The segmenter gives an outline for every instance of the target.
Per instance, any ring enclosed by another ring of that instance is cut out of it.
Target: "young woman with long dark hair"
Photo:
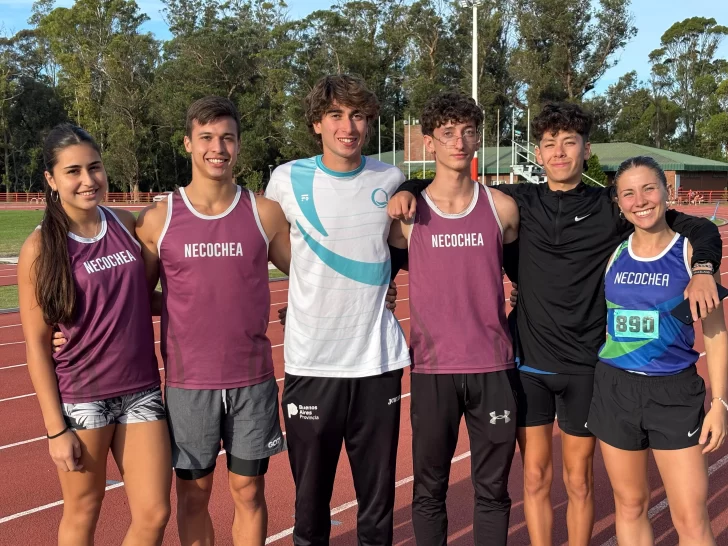
[[[44,140],[44,153],[47,205],[41,225],[28,237],[20,253],[18,279],[21,319],[27,346],[28,369],[39,401],[49,441],[50,455],[57,467],[64,500],[64,510],[58,534],[58,545],[91,545],[105,492],[107,455],[111,451],[124,481],[131,511],[131,524],[123,545],[160,545],[170,512],[171,456],[154,345],[150,303],[140,245],[134,237],[135,218],[131,213],[99,206],[109,186],[98,146],[86,131],[69,123],[55,127]],[[54,355],[51,349],[52,326],[58,326],[68,341]]]

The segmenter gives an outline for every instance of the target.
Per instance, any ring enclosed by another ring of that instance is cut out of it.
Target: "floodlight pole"
[[[412,121],[411,116],[408,116],[408,144],[407,148],[408,150],[408,179],[411,179],[411,154],[412,156],[411,149],[411,129]]]
[[[496,183],[500,185],[499,175],[500,175],[499,171],[500,155],[499,149],[500,139],[500,109],[498,109],[497,114],[497,120],[496,143]]]
[[[477,7],[480,2],[477,0],[470,0],[473,10],[472,50],[472,96],[476,103],[478,103],[477,76],[478,59],[477,40]],[[476,149],[471,165],[471,179],[478,180],[478,153]]]
[[[381,161],[381,116],[379,116],[378,119],[378,160]]]
[[[485,169],[485,115],[483,116],[482,137],[482,157],[483,161],[482,174],[483,179],[482,181],[483,185],[488,185],[486,184]],[[483,110],[483,114],[485,114],[484,109]]]

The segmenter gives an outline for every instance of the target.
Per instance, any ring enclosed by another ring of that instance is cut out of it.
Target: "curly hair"
[[[462,93],[454,91],[448,91],[435,96],[428,100],[423,109],[422,116],[422,131],[423,135],[432,136],[435,129],[450,122],[455,123],[460,123],[473,122],[478,129],[482,125],[484,117],[482,111],[473,98],[469,97]]]
[[[591,115],[576,104],[566,102],[546,103],[542,110],[531,122],[532,131],[536,141],[540,141],[547,132],[555,136],[559,131],[573,131],[581,135],[585,142],[588,141],[593,119]]]
[[[375,94],[369,90],[363,80],[354,76],[342,74],[328,75],[320,79],[304,99],[305,118],[309,130],[320,145],[322,141],[321,136],[314,131],[313,124],[321,121],[328,110],[334,102],[359,111],[365,116],[370,129],[373,121],[379,114],[379,102]]]

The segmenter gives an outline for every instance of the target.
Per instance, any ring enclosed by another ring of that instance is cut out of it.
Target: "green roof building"
[[[597,155],[600,163],[610,182],[620,163],[628,158],[641,155],[653,157],[665,171],[669,185],[678,190],[698,190],[703,191],[728,189],[728,163],[698,157],[627,142],[591,144],[592,153]],[[422,171],[434,171],[434,160],[428,152],[423,155],[422,138],[419,125],[413,125],[405,128],[404,150],[396,152],[394,160],[392,151],[382,152],[381,160],[396,165],[404,172],[405,176],[421,176]],[[508,183],[511,179],[512,148],[501,146],[480,148],[478,155],[480,179],[489,185],[496,183]],[[514,174],[513,182],[525,180]],[[412,152],[410,156],[409,149],[410,142]],[[371,156],[377,158],[378,153]],[[411,161],[406,160],[411,157]]]

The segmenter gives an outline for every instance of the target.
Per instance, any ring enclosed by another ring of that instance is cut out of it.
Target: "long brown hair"
[[[76,299],[75,286],[71,268],[67,239],[69,228],[69,219],[61,203],[57,192],[53,192],[51,187],[46,179],[45,197],[46,207],[40,230],[40,253],[35,263],[36,285],[36,298],[43,312],[44,318],[47,324],[65,324],[71,322],[74,315]],[[58,125],[51,130],[44,141],[43,150],[43,158],[46,171],[52,175],[60,152],[71,145],[90,144],[100,155],[100,149],[94,140],[86,131],[74,125],[66,123]]]

